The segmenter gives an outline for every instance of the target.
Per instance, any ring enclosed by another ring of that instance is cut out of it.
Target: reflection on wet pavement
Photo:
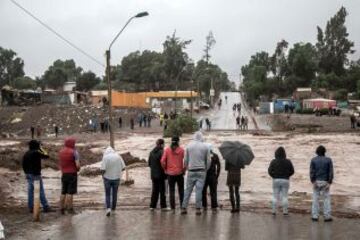
[[[178,213],[174,214],[170,212],[151,212],[144,210],[136,210],[128,211],[119,210],[109,218],[105,216],[104,211],[87,211],[77,216],[62,219],[52,227],[52,231],[31,234],[27,236],[33,239],[49,239],[53,240],[68,239],[95,239],[99,240],[104,239],[215,239],[247,239],[256,240],[265,239],[269,240],[296,239],[344,239],[348,240],[359,239],[358,236],[360,224],[359,220],[337,219],[332,223],[316,222],[311,222],[309,216],[297,215],[291,215],[288,217],[257,214],[240,212],[240,214],[231,215],[228,211],[219,211],[218,213],[206,212],[201,216],[196,216],[194,211],[191,208],[187,216],[183,216]]]

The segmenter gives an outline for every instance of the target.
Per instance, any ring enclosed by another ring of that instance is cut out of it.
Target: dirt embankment
[[[332,132],[349,132],[354,130],[350,128],[350,121],[349,117],[341,116],[317,116],[313,115],[293,114],[275,114],[273,115],[268,115],[266,118],[273,131],[291,131],[303,133],[313,133],[317,132],[321,133]]]
[[[5,136],[7,135],[30,136],[30,126],[36,127],[38,124],[42,131],[42,135],[46,136],[54,133],[54,127],[56,124],[59,128],[60,134],[72,134],[90,131],[89,119],[97,122],[99,130],[99,125],[108,115],[107,108],[91,106],[67,106],[45,105],[39,105],[41,106],[23,107],[0,107],[0,134]],[[124,127],[129,126],[130,120],[131,118],[135,118],[140,111],[145,111],[142,109],[114,109],[113,114],[114,120],[117,127],[118,118],[121,117],[123,122]]]
[[[6,168],[14,171],[21,170],[22,166],[22,159],[24,154],[28,149],[27,142],[23,141],[16,145],[6,146],[0,147],[0,167]],[[90,165],[100,161],[102,158],[102,153],[97,151],[94,152],[90,150],[100,146],[88,144],[85,146],[77,146],[76,148],[79,153],[81,161],[81,165],[84,166]],[[43,168],[50,168],[58,170],[58,154],[62,146],[60,145],[44,144],[43,147],[48,153],[50,157],[49,159],[43,161]],[[136,157],[132,156],[130,152],[126,152],[121,155],[124,161],[127,166],[136,163],[145,163],[146,160]]]

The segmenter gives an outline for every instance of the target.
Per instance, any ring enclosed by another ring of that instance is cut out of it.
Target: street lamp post
[[[112,42],[111,42],[107,51],[106,52],[106,71],[108,87],[108,105],[109,109],[108,110],[110,137],[110,144],[113,149],[114,147],[114,130],[113,126],[112,103],[112,90],[110,74],[111,70],[110,63],[111,52],[111,48],[114,43],[127,26],[134,18],[138,18],[150,15],[147,13],[149,12],[141,12],[136,15],[132,17],[128,20],[124,26],[115,37]]]

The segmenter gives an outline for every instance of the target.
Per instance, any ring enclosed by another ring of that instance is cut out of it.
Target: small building
[[[299,106],[298,102],[293,99],[289,98],[285,98],[287,99],[277,99],[273,101],[273,109],[274,113],[284,112],[285,110],[285,106],[287,105],[289,107],[294,107],[294,109],[298,109],[299,107]]]
[[[63,86],[63,91],[66,92],[73,92],[75,90],[76,86],[76,82],[70,81],[66,82],[65,82]]]
[[[297,100],[309,99],[313,97],[312,89],[310,88],[298,88],[294,91],[293,96],[293,97],[296,101]]]
[[[321,109],[327,109],[331,107],[331,108],[336,107],[336,101],[334,100],[322,98],[316,98],[312,99],[307,99],[303,100],[303,109],[316,109],[314,108]]]
[[[90,101],[92,105],[102,105],[103,101],[103,98],[108,98],[108,91],[106,90],[100,90],[96,91],[90,91]]]

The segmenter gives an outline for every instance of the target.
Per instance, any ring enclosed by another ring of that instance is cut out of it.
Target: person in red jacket
[[[177,184],[180,202],[180,207],[183,201],[184,195],[184,175],[185,171],[184,164],[184,149],[178,145],[180,140],[179,137],[173,137],[172,140],[171,146],[165,149],[161,159],[161,164],[168,178],[170,201],[171,208],[174,212],[175,208],[175,184]]]
[[[61,214],[65,214],[65,207],[68,211],[68,213],[73,214],[75,213],[73,207],[73,194],[77,194],[77,173],[80,169],[79,155],[75,147],[75,138],[66,138],[65,141],[65,146],[60,150],[59,155],[59,167],[62,173],[61,184],[62,182],[62,187],[60,201],[60,208]]]

